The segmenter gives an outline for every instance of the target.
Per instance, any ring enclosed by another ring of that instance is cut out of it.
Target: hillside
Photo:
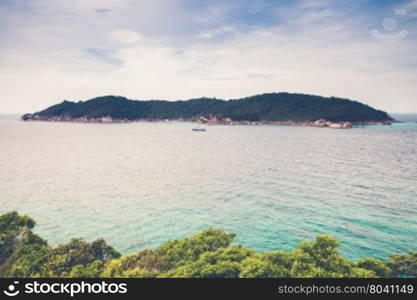
[[[338,98],[328,98],[317,96],[301,94],[279,93],[270,93],[233,100],[224,100],[208,98],[202,98],[183,101],[165,101],[161,100],[139,101],[116,96],[104,96],[85,101],[74,102],[66,101],[33,114],[25,114],[21,119],[26,120],[67,121],[75,120],[80,121],[101,121],[102,117],[104,122],[108,120],[128,121],[143,120],[194,120],[198,119],[205,120],[226,120],[240,122],[311,122],[322,119],[333,122],[350,122],[354,123],[367,122],[389,122],[393,119],[385,112],[378,110],[356,101]]]
[[[417,277],[417,251],[411,251],[407,254],[392,254],[388,260],[383,261],[371,257],[353,261],[344,258],[338,251],[339,241],[330,236],[320,235],[313,240],[301,242],[291,253],[279,250],[264,252],[258,252],[234,243],[235,235],[218,229],[209,228],[190,237],[168,241],[155,249],[144,249],[129,255],[122,256],[118,251],[101,239],[89,243],[79,238],[72,239],[68,242],[53,247],[45,240],[32,231],[36,223],[31,217],[19,215],[16,211],[0,215],[0,238],[4,241],[2,245],[3,256],[0,256],[0,278],[33,278],[40,277],[63,278],[135,278],[284,278],[322,277],[326,278],[381,277]]]

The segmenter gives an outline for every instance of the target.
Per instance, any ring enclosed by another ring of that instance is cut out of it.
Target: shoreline
[[[225,118],[221,119],[216,117],[211,117],[207,118],[202,116],[188,119],[184,118],[170,119],[141,119],[133,120],[113,118],[109,116],[104,117],[90,118],[86,117],[74,118],[67,116],[45,117],[35,114],[25,114],[20,119],[24,121],[62,122],[79,123],[107,124],[118,123],[149,122],[149,123],[158,122],[166,123],[171,122],[188,122],[211,126],[222,125],[229,126],[250,125],[254,126],[265,125],[273,125],[290,126],[311,127],[325,128],[338,129],[349,129],[355,126],[366,125],[391,125],[394,121],[365,121],[359,122],[343,121],[335,122],[322,119],[311,121],[260,121],[238,120],[233,120],[229,118]]]

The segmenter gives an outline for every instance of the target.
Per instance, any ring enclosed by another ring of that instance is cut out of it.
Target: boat
[[[204,128],[192,128],[192,131],[200,132],[204,132],[207,130]]]

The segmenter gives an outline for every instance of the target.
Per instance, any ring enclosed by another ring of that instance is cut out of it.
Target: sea
[[[75,237],[81,237],[88,241],[103,238],[123,254],[133,253],[141,249],[158,247],[169,239],[185,238],[210,226],[237,234],[235,242],[258,251],[282,250],[290,251],[302,241],[314,239],[318,234],[329,234],[341,241],[340,252],[350,260],[370,256],[386,260],[391,253],[405,253],[417,248],[417,114],[393,115],[396,119],[405,121],[391,126],[365,126],[342,130],[323,128],[280,126],[206,126],[206,132],[194,132],[192,123],[161,123],[95,124],[37,122],[22,122],[17,115],[0,115],[0,214],[14,210],[32,217],[37,221],[35,231],[53,245],[65,242]]]

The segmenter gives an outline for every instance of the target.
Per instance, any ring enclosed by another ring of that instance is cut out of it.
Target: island
[[[260,125],[264,124],[323,127],[341,129],[350,128],[354,125],[361,124],[375,124],[388,125],[395,120],[385,112],[356,101],[333,97],[328,98],[314,95],[287,93],[267,93],[239,99],[224,100],[213,98],[201,98],[186,100],[171,101],[161,100],[132,100],[119,96],[103,96],[84,101],[72,102],[67,100],[35,113],[24,114],[20,119],[27,121],[73,122],[90,123],[121,123],[138,121],[161,122],[181,121],[186,122],[196,122],[211,125]]]

